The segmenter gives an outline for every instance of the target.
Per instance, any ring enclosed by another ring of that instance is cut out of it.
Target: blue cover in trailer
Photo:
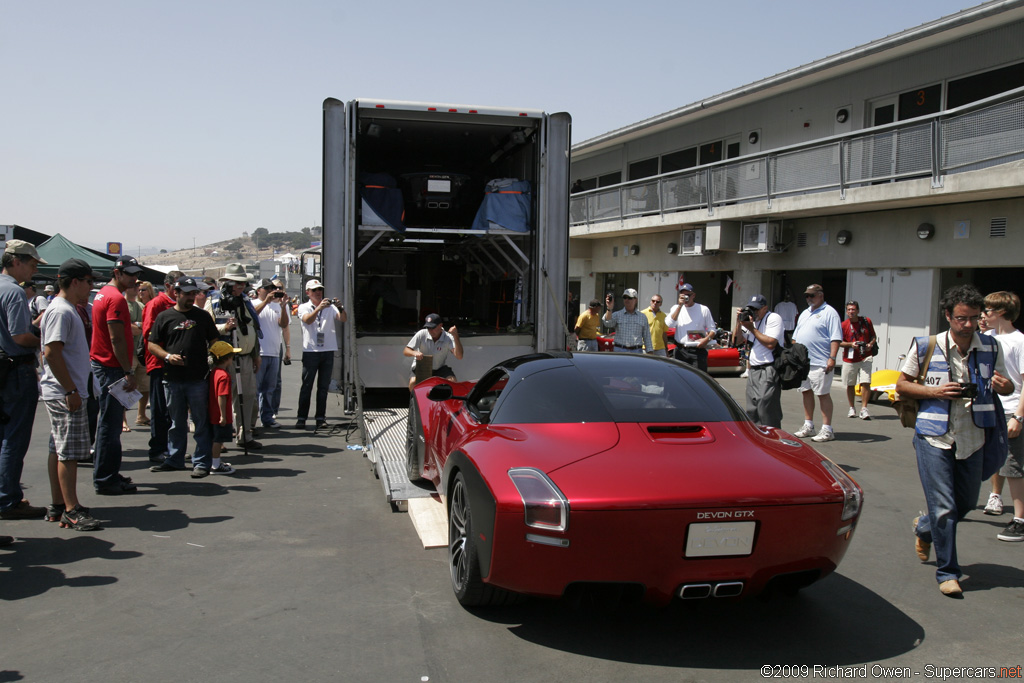
[[[484,198],[472,225],[473,230],[486,230],[501,228],[517,232],[530,232],[532,198],[530,182],[511,178],[489,180],[486,186]]]
[[[397,188],[397,183],[391,175],[384,173],[363,173],[360,177],[360,193],[362,198],[384,223],[396,231],[404,233],[407,229],[403,222],[404,214],[404,203],[401,190]]]

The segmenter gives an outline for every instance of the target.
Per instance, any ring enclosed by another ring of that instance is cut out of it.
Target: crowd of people
[[[947,289],[938,305],[950,329],[937,335],[916,338],[904,360],[896,388],[902,399],[915,399],[919,405],[913,439],[927,511],[913,520],[916,553],[921,562],[928,561],[934,545],[939,589],[945,596],[960,597],[962,572],[956,554],[956,524],[975,509],[983,480],[992,481],[984,514],[1003,514],[1003,485],[1008,485],[1014,516],[996,538],[1009,542],[1024,541],[1024,405],[1020,400],[1024,376],[1024,334],[1013,326],[1022,308],[1017,294],[1001,290],[984,297],[970,284]],[[842,360],[840,378],[848,404],[847,418],[870,420],[872,358],[877,352],[877,336],[872,320],[861,315],[858,301],[847,301],[845,321],[825,300],[823,287],[815,283],[805,289],[806,308],[801,312],[787,299],[771,311],[767,298],[757,293],[737,312],[735,334],[748,343],[746,409],[751,420],[762,426],[782,428],[781,379],[776,360],[781,349],[792,343],[804,346],[809,364],[807,377],[800,386],[804,421],[792,434],[820,443],[834,440],[832,387],[837,361]],[[628,288],[623,292],[624,308],[613,312],[613,297],[607,296],[605,314],[599,318],[601,302],[595,299],[576,322],[577,350],[594,351],[600,321],[615,332],[614,351],[664,355],[667,342],[675,342],[675,359],[706,371],[707,346],[714,337],[715,325],[707,308],[696,303],[693,285],[681,284],[678,304],[668,315],[661,311],[662,296],[655,294],[648,309],[637,311],[637,291]],[[821,420],[820,430],[814,424],[816,403]],[[861,394],[860,411],[854,406],[858,386]]]
[[[85,261],[72,258],[59,265],[56,282],[38,294],[32,279],[42,261],[32,243],[9,239],[4,250],[0,278],[0,430],[0,520],[43,519],[74,530],[91,531],[102,527],[80,500],[77,489],[78,466],[91,466],[96,495],[125,495],[138,490],[131,478],[122,474],[122,434],[132,430],[127,417],[129,409],[136,409],[135,428],[149,428],[148,453],[152,473],[187,471],[192,478],[234,474],[235,468],[222,457],[229,448],[258,451],[257,420],[264,429],[280,429],[281,365],[291,363],[290,324],[291,302],[280,279],[264,279],[255,285],[241,264],[230,264],[219,280],[194,278],[174,269],[166,274],[161,291],[137,278],[144,271],[133,256],[122,256],[113,264],[110,279],[100,286],[101,276]],[[314,279],[306,284],[309,301],[298,307],[303,336],[302,377],[297,428],[304,428],[314,381],[319,374],[315,417],[318,429],[327,427],[326,400],[334,351],[338,349],[335,323],[347,320],[343,308],[323,298],[323,285]],[[21,478],[37,407],[41,399],[50,422],[48,468],[51,498],[49,506],[32,505],[23,495]],[[0,546],[12,543],[12,537],[0,535]]]

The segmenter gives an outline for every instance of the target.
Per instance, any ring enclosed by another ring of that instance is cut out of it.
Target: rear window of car
[[[511,381],[492,418],[492,423],[514,424],[537,423],[624,422],[659,423],[674,422],[712,422],[746,420],[746,416],[729,397],[709,384],[714,381],[702,375],[660,363],[633,364],[628,368],[616,367],[612,364],[601,364],[585,369],[575,366],[553,368],[533,373]],[[638,365],[651,365],[642,370]]]

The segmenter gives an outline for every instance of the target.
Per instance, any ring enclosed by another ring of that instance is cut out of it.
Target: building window
[[[940,83],[930,86],[916,89],[900,94],[898,104],[898,117],[900,121],[936,113],[941,110],[941,97],[942,87]]]
[[[683,150],[666,154],[661,157],[661,165],[662,173],[668,173],[694,167],[697,163],[698,150],[696,146]]]
[[[628,178],[630,181],[657,175],[658,171],[659,159],[656,157],[631,163],[628,165]]]
[[[700,165],[710,164],[722,160],[723,156],[723,144],[720,140],[699,146],[699,161]]]
[[[946,108],[951,109],[1013,89],[1024,86],[1024,62],[982,73],[952,81],[947,84],[947,99]]]
[[[622,175],[620,170],[609,174],[602,175],[597,178],[597,187],[606,187],[612,185],[616,185],[622,182]]]

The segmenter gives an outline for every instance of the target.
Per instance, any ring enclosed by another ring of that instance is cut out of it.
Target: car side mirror
[[[453,399],[460,400],[465,400],[466,397],[462,396],[455,396],[452,386],[449,384],[437,384],[430,389],[427,395],[428,400],[439,402]]]
[[[430,389],[427,395],[428,399],[435,402],[448,400],[453,397],[453,390],[450,384],[438,384]]]

